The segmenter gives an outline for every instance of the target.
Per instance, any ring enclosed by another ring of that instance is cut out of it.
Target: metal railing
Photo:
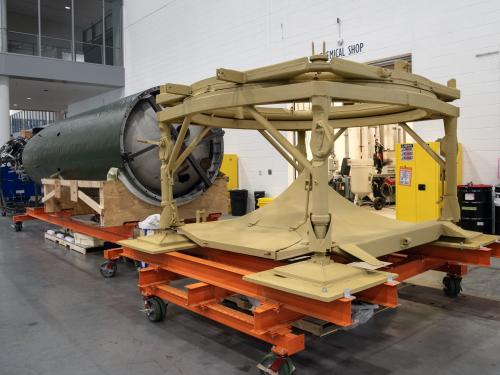
[[[56,121],[59,115],[57,112],[49,111],[27,110],[22,110],[10,116],[10,120],[11,134],[16,134],[23,130],[30,130],[34,128],[44,127],[49,124]]]
[[[104,46],[101,44],[97,44],[75,41],[74,46],[74,53],[73,55],[72,43],[71,39],[58,38],[15,31],[7,31],[7,52],[12,53],[53,58],[65,60],[101,64],[103,63],[103,49],[105,49],[107,65],[114,65],[114,61],[120,58],[115,59],[115,56],[121,54],[121,49],[110,46]]]

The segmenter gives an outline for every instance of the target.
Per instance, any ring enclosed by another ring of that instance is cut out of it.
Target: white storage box
[[[103,246],[104,242],[103,240],[98,239],[82,234],[78,233],[74,233],[73,235],[75,243],[75,244],[86,247],[96,247]]]

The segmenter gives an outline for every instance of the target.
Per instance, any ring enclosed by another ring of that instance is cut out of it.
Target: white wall
[[[348,58],[358,61],[371,61],[411,52],[413,60],[413,72],[443,83],[455,77],[463,98],[457,102],[462,112],[459,135],[464,145],[464,180],[497,184],[497,161],[500,156],[500,58],[499,52],[500,18],[500,2],[496,0],[475,1],[435,0],[406,1],[388,0],[371,1],[311,0],[262,0],[246,1],[224,0],[152,0],[146,1],[124,0],[124,55],[126,78],[125,94],[167,82],[188,84],[215,74],[215,68],[247,69],[309,55],[311,40],[319,44],[325,39],[328,49],[335,48],[338,39],[337,16],[342,20],[342,36],[346,45],[355,42],[364,42],[364,53]],[[288,185],[288,169],[284,161],[255,132],[227,131],[225,141],[226,152],[240,155],[240,185],[251,190],[265,189],[272,195],[276,195]],[[433,140],[442,135],[441,127],[418,122],[415,127],[426,140]],[[497,53],[482,57],[475,56],[487,52]],[[272,169],[272,176],[267,175],[267,169]]]

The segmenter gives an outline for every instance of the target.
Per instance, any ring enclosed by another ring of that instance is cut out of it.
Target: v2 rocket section
[[[159,141],[160,132],[156,116],[156,112],[162,109],[155,103],[155,96],[160,90],[153,88],[50,125],[31,139],[24,148],[22,159],[26,173],[36,181],[46,178],[57,177],[75,180],[106,180],[108,172],[113,167],[120,169],[119,178],[132,193],[144,201],[159,206],[161,201],[160,166],[158,146],[140,141]],[[218,175],[223,155],[223,132],[219,129],[214,128],[197,147],[177,171],[174,177],[174,197],[178,206],[191,201],[209,187]],[[187,144],[202,131],[201,127],[192,125],[189,130],[185,140]],[[172,124],[172,135],[176,136],[179,124]]]

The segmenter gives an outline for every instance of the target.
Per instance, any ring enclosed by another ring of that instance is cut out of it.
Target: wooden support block
[[[77,180],[78,186],[80,188],[93,188],[97,189],[98,188],[102,188],[102,187],[105,182],[106,181],[93,181],[81,180]]]
[[[178,207],[178,214],[181,219],[196,218],[196,210],[205,210],[207,216],[211,213],[219,212],[227,215],[230,202],[227,186],[227,178],[217,178],[211,187],[204,193],[194,200],[188,203]]]
[[[42,203],[44,203],[55,197],[55,190],[53,190],[49,192],[43,195],[45,196],[42,198]]]
[[[120,226],[128,222],[135,222],[140,221],[153,214],[161,213],[161,207],[149,204],[136,197],[119,181],[98,181],[42,179],[44,195],[42,201],[45,205],[45,211],[51,213],[60,212],[64,210],[72,210],[73,215],[100,214],[100,226]],[[216,213],[227,214],[229,205],[229,196],[227,190],[227,179],[223,177],[216,179],[213,185],[197,198],[190,202],[178,208],[179,219],[195,219],[198,211],[205,211],[204,217]]]
[[[80,190],[78,190],[78,198],[80,199],[90,207],[96,212],[101,215],[103,207],[98,203],[82,191]]]
[[[78,200],[78,188],[77,181],[72,180],[71,182],[70,180],[70,200],[73,202],[77,202]]]
[[[54,191],[55,193],[54,198],[59,199],[61,198],[61,184],[59,180],[55,180],[54,183]]]

